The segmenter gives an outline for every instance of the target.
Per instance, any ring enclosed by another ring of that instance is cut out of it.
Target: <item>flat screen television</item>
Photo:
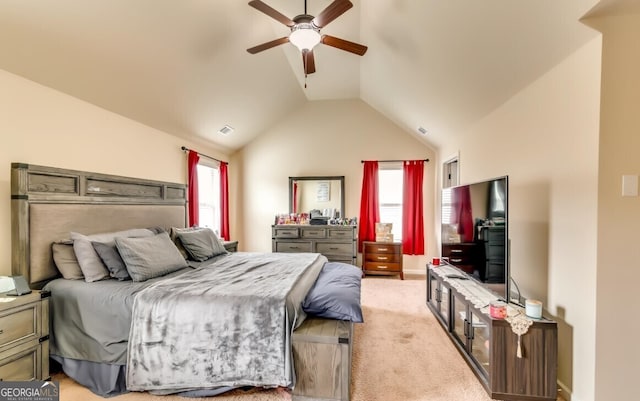
[[[459,268],[472,278],[482,283],[504,300],[510,300],[509,251],[509,233],[508,177],[504,176],[474,183],[442,189],[441,210],[441,228],[442,256],[445,261]]]

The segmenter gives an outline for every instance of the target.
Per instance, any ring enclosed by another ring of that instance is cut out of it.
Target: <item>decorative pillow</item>
[[[92,241],[92,245],[104,264],[108,268],[111,277],[115,278],[121,281],[131,279],[126,268],[125,264],[117,250],[114,239],[114,241],[106,242],[107,243]]]
[[[177,232],[177,237],[192,259],[198,261],[204,261],[215,256],[228,253],[224,245],[210,228],[202,228],[197,230],[185,231],[181,231]]]
[[[166,232],[149,237],[130,238],[118,237],[115,238],[116,246],[126,266],[127,270],[133,281],[138,282],[165,275],[188,266],[186,262]]]
[[[189,255],[187,251],[182,244],[177,235],[180,232],[186,232],[198,230],[199,228],[195,227],[191,228],[182,228],[172,227],[170,231],[170,237],[171,239],[174,243],[179,251],[185,259],[189,259]]]
[[[150,229],[132,229],[123,231],[90,235],[85,235],[74,232],[70,233],[75,254],[86,281],[91,282],[101,280],[106,278],[110,278],[110,272],[94,249],[90,241],[106,242],[111,241],[117,237],[142,237],[155,235]]]
[[[67,242],[58,242],[52,244],[52,251],[54,263],[59,271],[65,279],[78,280],[83,280],[84,276],[74,252],[72,241]]]
[[[361,279],[362,272],[359,268],[345,263],[333,262],[326,262],[315,283],[307,295],[302,305],[304,312],[317,316],[341,320],[346,320],[359,323],[363,322],[363,318],[360,301]]]

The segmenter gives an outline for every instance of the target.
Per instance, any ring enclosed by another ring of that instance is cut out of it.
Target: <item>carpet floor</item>
[[[487,394],[425,304],[426,282],[423,276],[405,276],[405,280],[383,276],[364,278],[362,284],[362,301],[365,323],[356,325],[353,356],[351,399],[356,401],[491,401]],[[60,401],[89,401],[104,400],[61,373],[55,373],[52,379],[60,382]],[[226,401],[279,401],[291,398],[286,391],[270,390],[235,391],[207,400]],[[129,393],[113,398],[118,401],[184,401],[189,399],[177,396],[156,396],[146,393]],[[204,399],[190,399],[195,401]]]

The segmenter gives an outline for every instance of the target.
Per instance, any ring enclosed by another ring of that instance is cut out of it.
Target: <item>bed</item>
[[[322,274],[327,259],[319,254],[283,254],[223,253],[198,265],[176,267],[166,274],[138,281],[98,280],[90,283],[62,278],[53,261],[52,244],[68,238],[73,231],[88,234],[114,232],[142,227],[158,229],[152,238],[169,237],[168,230],[186,226],[186,187],[180,184],[15,163],[12,167],[12,250],[13,274],[23,275],[32,288],[43,288],[51,293],[51,357],[60,363],[66,374],[103,396],[115,395],[128,390],[193,395],[214,395],[240,386],[281,387],[295,388],[296,376],[311,377],[307,369],[335,371],[335,366],[317,366],[304,361],[295,367],[296,357],[292,351],[296,328],[302,325],[307,317],[301,305]],[[312,325],[339,324],[343,331],[352,332],[352,324],[346,321],[334,322],[327,320]],[[349,356],[346,367],[346,394],[342,380],[339,399],[348,399]],[[268,294],[267,298],[257,299],[250,287],[257,287],[260,294]],[[308,395],[297,393],[304,399]]]

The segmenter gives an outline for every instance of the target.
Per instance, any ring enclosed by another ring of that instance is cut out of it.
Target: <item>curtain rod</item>
[[[219,162],[228,164],[229,163],[207,155],[196,151],[197,154],[205,157]],[[184,146],[183,147],[182,145],[181,150],[186,152],[188,151],[191,151],[193,149],[190,149]]]
[[[403,162],[408,160],[376,160],[379,162]],[[423,159],[423,161],[427,162],[431,161],[428,159]],[[366,160],[361,160],[361,163],[364,163],[365,161]]]

